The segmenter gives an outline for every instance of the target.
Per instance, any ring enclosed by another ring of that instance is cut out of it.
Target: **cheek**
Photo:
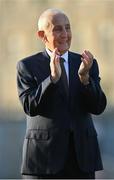
[[[55,44],[57,41],[57,37],[53,35],[50,37],[50,39],[51,43]]]
[[[48,46],[49,46],[51,50],[54,50],[57,46],[58,48],[58,44],[56,39],[54,38],[50,38],[48,41]]]
[[[54,47],[57,47],[59,43],[58,44],[58,39],[57,38],[53,38],[52,42]]]
[[[53,36],[49,36],[51,37],[48,37],[48,45],[49,43],[52,47],[55,43],[55,38],[54,40]]]
[[[51,39],[51,42],[50,43],[53,48],[55,48],[57,45],[57,41],[55,39]]]
[[[71,32],[68,36],[68,39],[71,40],[72,39],[72,35]]]

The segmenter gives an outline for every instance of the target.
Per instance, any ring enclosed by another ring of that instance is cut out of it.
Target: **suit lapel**
[[[80,60],[79,56],[75,54],[75,55],[70,52],[69,53],[68,61],[69,63],[69,94],[71,94],[75,93],[78,87],[79,78],[78,77],[78,71],[80,64],[81,61]]]
[[[72,87],[73,85],[73,81],[75,81],[76,77],[77,79],[78,65],[77,59],[75,56],[75,59],[69,51],[68,61],[69,65],[69,86]]]

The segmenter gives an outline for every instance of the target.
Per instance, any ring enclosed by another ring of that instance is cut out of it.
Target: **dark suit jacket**
[[[46,52],[42,52],[35,55],[26,58],[18,62],[17,67],[17,82],[19,97],[23,107],[24,111],[27,116],[27,128],[24,142],[23,151],[22,170],[22,174],[29,174],[34,175],[50,173],[55,173],[59,171],[63,168],[67,156],[68,150],[69,132],[72,131],[74,135],[75,150],[77,158],[80,168],[86,172],[96,171],[102,169],[102,164],[99,149],[97,138],[97,134],[93,124],[91,114],[99,114],[103,112],[105,108],[106,104],[106,98],[100,86],[100,82],[98,66],[96,60],[94,60],[92,67],[90,71],[90,81],[89,85],[85,86],[80,82],[78,75],[78,71],[81,61],[81,55],[71,52],[68,53],[69,65],[69,97],[66,96],[64,87],[61,79],[55,84],[52,83],[50,79],[50,67],[49,65],[50,61],[49,57]]]

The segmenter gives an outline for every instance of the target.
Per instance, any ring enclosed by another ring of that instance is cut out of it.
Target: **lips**
[[[60,41],[59,44],[64,44],[62,45],[67,44],[68,44],[68,41]]]

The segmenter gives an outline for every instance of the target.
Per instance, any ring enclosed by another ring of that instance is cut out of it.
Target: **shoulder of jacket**
[[[18,62],[25,63],[25,64],[31,62],[32,60],[32,62],[36,60],[37,58],[37,60],[40,59],[41,56],[43,55],[42,52],[41,52],[34,54],[30,56],[24,58],[18,61]]]
[[[69,55],[73,56],[74,57],[80,58],[81,56],[81,54],[70,51],[69,50]]]
[[[37,61],[38,63],[38,60],[43,59],[40,57],[44,57],[43,56],[42,52],[40,52],[35,54],[34,54],[30,56],[24,58],[18,61],[16,66],[18,70],[19,69],[24,69],[22,68],[26,69],[24,68],[29,68],[36,64],[35,62]]]

